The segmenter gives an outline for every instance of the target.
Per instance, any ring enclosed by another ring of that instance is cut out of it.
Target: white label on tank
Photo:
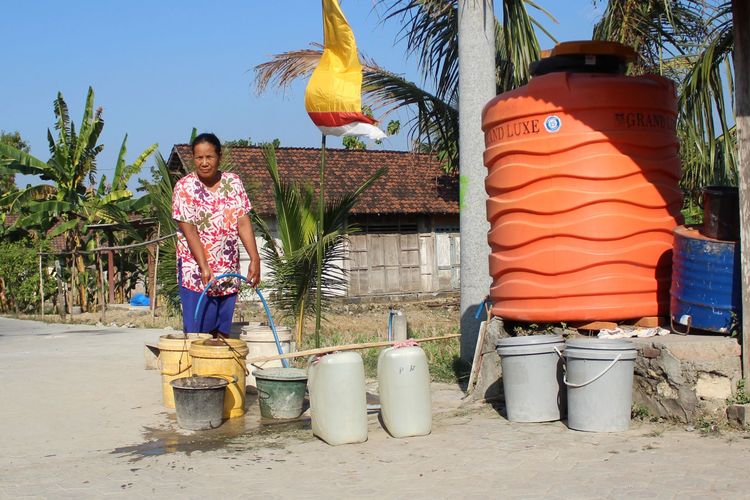
[[[551,133],[555,133],[559,131],[561,127],[561,121],[559,117],[555,115],[549,115],[544,121],[544,127],[547,132]]]

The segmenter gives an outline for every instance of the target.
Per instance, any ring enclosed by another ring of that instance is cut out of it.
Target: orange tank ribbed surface
[[[560,72],[534,77],[528,85],[496,97],[484,109],[486,188],[488,193],[487,212],[491,227],[489,234],[493,314],[509,319],[540,322],[610,320],[667,314],[671,273],[672,229],[679,224],[682,195],[678,185],[680,170],[675,123],[677,114],[675,89],[672,81],[656,76],[629,77],[620,75]]]

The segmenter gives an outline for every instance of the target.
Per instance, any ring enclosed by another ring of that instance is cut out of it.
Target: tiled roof
[[[458,214],[458,182],[456,177],[444,174],[434,156],[425,154],[399,151],[382,151],[326,149],[326,194],[332,196],[341,195],[354,190],[380,167],[388,167],[388,172],[364,193],[352,211],[353,214]],[[275,213],[271,183],[261,149],[257,147],[233,147],[227,153],[225,160],[233,166],[233,172],[238,173],[248,187],[254,208],[263,215]],[[281,147],[276,150],[277,161],[283,181],[310,182],[315,188],[318,182],[320,163],[320,150],[312,148],[293,148]],[[192,164],[192,151],[188,144],[179,144],[174,146],[169,159],[169,169],[185,171],[187,166]]]

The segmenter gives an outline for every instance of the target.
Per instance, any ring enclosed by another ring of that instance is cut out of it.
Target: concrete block
[[[652,415],[675,419],[688,423],[704,415],[724,415],[726,411],[726,399],[731,396],[733,388],[741,377],[740,349],[737,340],[728,337],[691,335],[687,336],[668,335],[663,337],[632,339],[639,351],[636,361],[633,397],[635,403],[647,407]]]
[[[727,417],[729,421],[738,423],[744,427],[750,426],[750,404],[736,404],[730,405],[727,409]]]
[[[704,400],[727,400],[732,394],[732,385],[728,377],[709,373],[699,373],[695,388],[698,398]]]

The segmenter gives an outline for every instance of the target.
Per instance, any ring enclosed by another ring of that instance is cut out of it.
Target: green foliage
[[[703,209],[693,198],[688,196],[685,200],[684,206],[681,212],[684,218],[686,225],[702,224],[703,220]]]
[[[350,150],[367,150],[366,144],[362,140],[355,136],[344,136],[342,142],[345,149]]]
[[[29,238],[14,242],[4,241],[0,242],[0,253],[3,257],[0,261],[0,312],[32,312],[37,311],[40,304],[38,264],[37,251],[47,251],[49,247],[48,243],[34,244]],[[48,274],[46,264],[43,268],[43,286],[47,302],[54,299],[53,295],[56,291],[56,284],[54,278]]]
[[[7,132],[3,130],[0,130],[0,144],[5,144],[13,147],[26,153],[30,153],[30,148],[27,142],[23,139],[18,131],[14,132]],[[3,197],[16,189],[15,182],[15,174],[11,172],[0,173],[0,197]]]
[[[637,404],[633,403],[631,410],[631,418],[639,420],[645,420],[650,417],[650,412],[648,408],[642,405]]]
[[[276,148],[280,147],[281,144],[279,138],[274,138],[273,140],[269,141],[254,142],[249,136],[247,139],[241,139],[224,141],[222,145],[227,148],[238,147],[261,147],[269,144]]]
[[[735,392],[731,397],[727,399],[727,405],[741,405],[750,403],[750,394],[746,390],[746,385],[744,379],[740,379],[737,383],[737,388]]]
[[[66,251],[83,250],[93,245],[86,231],[86,225],[103,222],[124,224],[128,228],[128,214],[133,208],[132,192],[127,187],[130,178],[138,173],[146,160],[156,148],[156,143],[140,153],[132,165],[126,162],[127,134],[121,145],[111,184],[102,176],[97,186],[95,180],[97,169],[97,156],[105,147],[97,142],[104,126],[101,108],[94,109],[94,90],[89,88],[79,128],[70,119],[67,104],[60,92],[53,103],[57,137],[48,129],[47,134],[51,158],[45,162],[16,147],[0,143],[0,173],[18,173],[37,176],[44,181],[51,181],[8,193],[0,198],[0,210],[18,214],[18,218],[8,231],[34,229],[50,237],[65,234]],[[85,311],[89,296],[96,292],[93,276],[87,269],[94,264],[93,258],[78,254],[74,260],[80,280],[78,284],[79,302]],[[129,231],[130,235],[140,238],[135,231]]]
[[[694,193],[706,185],[737,185],[736,113],[733,100],[734,82],[734,71],[733,56],[734,46],[731,1],[720,5],[706,21],[707,35],[699,46],[699,50],[687,58],[690,65],[681,82],[679,93],[679,116],[678,127],[681,139],[683,172],[682,187],[689,193]]]
[[[703,434],[718,434],[722,431],[716,418],[713,418],[705,416],[702,416],[697,419],[696,424],[696,428]]]
[[[178,179],[170,173],[166,161],[158,151],[154,156],[155,164],[152,168],[152,182],[142,184],[142,189],[146,190],[146,195],[141,198],[145,213],[149,216],[155,217],[159,221],[161,235],[175,234],[177,227],[172,215],[172,203],[173,189]],[[168,308],[174,311],[179,311],[179,290],[176,278],[176,253],[175,238],[170,238],[160,243],[159,258],[159,267],[157,271],[157,285],[159,289],[159,294],[166,299]]]
[[[386,128],[386,133],[390,136],[396,135],[400,132],[401,124],[399,120],[390,120]]]
[[[104,125],[101,108],[94,110],[94,90],[89,88],[83,115],[78,132],[74,123],[70,120],[67,105],[60,92],[53,104],[56,121],[57,139],[48,129],[48,138],[51,157],[46,163],[17,148],[0,143],[0,155],[3,159],[4,169],[11,172],[38,176],[43,180],[53,182],[28,187],[1,198],[0,205],[11,213],[15,212],[21,214],[14,226],[25,228],[35,227],[46,231],[59,222],[65,224],[65,232],[72,232],[68,250],[79,247],[84,224],[103,222],[125,222],[127,217],[125,201],[133,197],[127,186],[129,179],[139,172],[146,159],[156,148],[155,144],[143,151],[131,165],[125,162],[127,134],[122,142],[111,185],[103,175],[97,187],[94,183],[97,156],[103,149],[103,145],[97,143]]]
[[[650,0],[646,1],[609,0],[603,18],[594,29],[594,38],[617,41],[633,47],[640,57],[631,68],[632,73],[657,73],[673,79],[678,85],[679,110],[677,126],[683,172],[681,186],[691,201],[696,202],[701,187],[708,185],[736,185],[737,179],[735,112],[732,97],[734,86],[734,69],[732,55],[734,47],[731,2],[707,2]]]
[[[456,338],[422,343],[419,346],[424,350],[427,357],[431,380],[436,382],[455,383],[469,377],[470,364],[460,358],[460,341]],[[331,346],[376,342],[384,340],[375,334],[369,333],[345,334],[334,330],[323,335],[323,346]],[[355,351],[362,355],[365,368],[365,374],[367,378],[377,378],[377,361],[382,348],[371,348]],[[312,336],[303,338],[301,350],[314,348]],[[427,337],[419,332],[412,332],[412,338]],[[297,360],[297,366],[304,366],[305,360]]]

